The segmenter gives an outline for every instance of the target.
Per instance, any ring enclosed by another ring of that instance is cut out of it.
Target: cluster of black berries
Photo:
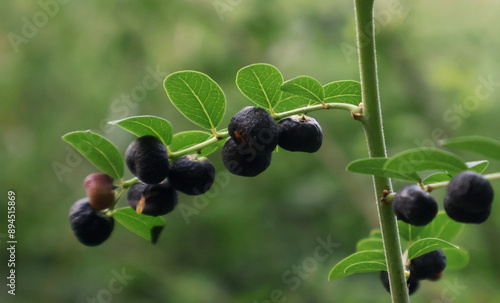
[[[135,140],[130,144],[125,153],[126,163],[129,169],[140,181],[130,187],[127,198],[130,206],[140,214],[155,216],[165,215],[173,210],[177,204],[178,198],[177,191],[190,195],[199,195],[208,191],[212,185],[215,177],[215,170],[211,162],[205,158],[199,158],[194,155],[183,156],[177,159],[170,165],[167,149],[161,141],[153,136],[144,136]],[[88,175],[84,183],[87,193],[87,197],[76,202],[70,210],[70,220],[71,226],[77,238],[84,244],[90,246],[98,245],[105,241],[110,235],[114,225],[113,218],[100,211],[110,207],[115,202],[113,180],[108,175],[100,173]]]
[[[478,224],[486,221],[490,215],[494,194],[493,189],[489,181],[480,174],[472,171],[464,171],[452,178],[448,186],[447,194],[444,200],[444,207],[449,217],[459,222],[466,223],[474,223]],[[398,190],[395,195],[392,203],[394,211],[398,219],[415,226],[422,226],[431,222],[437,214],[438,208],[437,202],[430,194],[426,192],[418,185],[408,185]]]
[[[321,127],[315,119],[305,116],[293,116],[282,119],[278,124],[265,109],[249,106],[244,108],[233,117],[230,122],[228,128],[230,138],[227,139],[222,150],[222,159],[224,164],[228,171],[236,175],[250,177],[258,175],[267,169],[271,162],[272,153],[277,145],[286,150],[314,153],[321,147],[323,135]]]
[[[443,251],[439,249],[425,254],[411,260],[408,269],[410,271],[410,275],[407,281],[407,285],[410,295],[414,293],[418,288],[420,284],[420,280],[425,280],[436,281],[440,279],[446,266],[447,260]],[[381,280],[386,290],[390,293],[390,289],[388,275],[387,271],[382,271],[380,275]]]

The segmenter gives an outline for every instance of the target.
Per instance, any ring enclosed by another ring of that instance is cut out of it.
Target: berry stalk
[[[382,115],[380,106],[375,41],[375,28],[373,15],[374,5],[374,0],[354,0],[356,21],[357,43],[359,58],[360,75],[362,88],[363,112],[360,120],[363,124],[370,157],[386,157],[387,155],[382,124]],[[392,299],[392,303],[401,303],[410,302],[408,292],[401,255],[401,247],[396,218],[391,205],[381,201],[385,191],[392,191],[391,179],[382,177],[373,177],[380,226],[382,233]]]

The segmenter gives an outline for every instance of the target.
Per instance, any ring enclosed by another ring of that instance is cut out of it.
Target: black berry
[[[168,153],[166,147],[160,140],[153,136],[143,136],[133,141],[128,147],[125,153],[125,160],[130,171],[142,181],[149,184],[154,184],[159,183],[167,177],[169,168]]]
[[[409,291],[409,295],[412,295],[419,287],[420,282],[419,280],[415,278],[410,274],[410,276],[408,280],[407,281],[407,286]],[[380,275],[380,278],[385,289],[390,293],[390,285],[389,281],[388,272],[386,271],[382,271]]]
[[[228,126],[229,135],[241,148],[248,149],[246,148],[254,149],[257,154],[266,154],[273,151],[276,147],[278,143],[278,128],[276,122],[268,112],[261,108],[247,106],[233,116]]]
[[[436,201],[430,194],[423,191],[421,187],[417,185],[407,185],[397,191],[393,199],[392,205],[395,213],[398,219],[415,226],[421,226],[426,225],[432,221],[438,212],[438,206]]]
[[[491,206],[494,196],[494,191],[489,181],[482,176],[482,175],[472,171],[464,171],[454,177],[449,183],[446,196],[444,202],[445,209],[449,217],[459,222],[468,223],[474,223],[478,224],[487,220],[491,212]]]
[[[189,195],[199,195],[208,191],[214,182],[215,170],[211,162],[206,158],[200,158],[198,159],[194,156],[184,156],[179,158],[174,161],[169,170],[168,179],[169,183],[177,190]]]
[[[447,261],[446,257],[444,252],[440,249],[427,253],[419,257],[412,259],[410,263],[409,268],[411,275],[416,278],[421,280],[424,279],[433,279],[436,275],[440,273],[445,269]]]
[[[130,206],[140,214],[155,216],[165,215],[173,210],[177,204],[178,198],[177,192],[175,190],[170,184],[166,182],[158,184],[147,184],[139,182],[130,187],[127,197]]]
[[[69,219],[72,230],[79,241],[83,244],[89,246],[96,246],[108,239],[112,232],[114,227],[114,219],[103,214],[95,210],[89,203],[88,198],[82,198],[73,204],[69,213]]]
[[[254,149],[250,148],[239,147],[232,138],[228,138],[222,149],[222,159],[225,166],[229,172],[236,175],[250,177],[256,176],[266,170],[269,166],[271,162],[272,153],[270,152],[263,154],[257,154]]]
[[[84,181],[84,185],[90,205],[96,210],[102,210],[108,208],[113,205],[114,201],[115,201],[113,179],[109,175],[102,173],[92,173],[86,177]]]
[[[323,135],[321,126],[319,124],[315,119],[307,116],[301,117],[297,115],[289,117],[283,119],[278,123],[279,139],[278,143],[280,147],[286,150],[313,153],[319,150],[322,144]]]

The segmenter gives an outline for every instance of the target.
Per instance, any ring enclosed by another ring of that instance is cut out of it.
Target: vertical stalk
[[[364,128],[370,157],[387,157],[382,121],[382,115],[380,106],[375,41],[374,0],[354,0],[356,21],[357,43],[359,58],[360,75],[362,88],[363,112],[361,119]],[[392,185],[389,178],[379,177],[373,177],[380,226],[382,233],[391,291],[392,303],[403,303],[410,302],[409,298],[401,255],[401,247],[396,219],[391,205],[381,202],[384,190],[392,190]]]

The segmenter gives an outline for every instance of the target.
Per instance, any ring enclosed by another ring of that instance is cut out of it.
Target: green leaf
[[[361,89],[361,85],[359,82],[350,80],[346,80],[342,81],[338,81],[327,84],[324,87],[325,96],[324,101],[326,103],[332,103],[332,102],[352,104],[358,106],[362,101]]]
[[[452,244],[446,241],[440,239],[434,238],[426,238],[415,241],[409,248],[408,251],[408,259],[411,260],[420,256],[438,249],[449,248],[459,249],[459,247]]]
[[[340,278],[356,273],[368,272],[377,271],[382,271],[386,270],[385,256],[383,251],[375,250],[377,251],[364,251],[355,253],[344,259],[334,266],[329,275],[329,281]]]
[[[281,90],[307,99],[312,101],[312,103],[319,103],[323,102],[324,98],[324,90],[322,85],[315,79],[311,77],[305,76],[300,76],[287,81],[281,86]]]
[[[273,110],[277,113],[285,112],[291,110],[292,110],[306,106],[309,104],[309,100],[306,99],[289,93],[284,92],[283,91],[282,98]]]
[[[440,211],[436,216],[432,222],[425,226],[424,230],[420,234],[421,238],[436,238],[444,240],[449,242],[453,241],[463,228],[465,224],[457,222],[453,220],[447,215],[445,211]]]
[[[383,250],[383,244],[382,239],[378,238],[366,238],[359,241],[358,240],[357,247],[357,251],[378,250]]]
[[[469,255],[468,251],[462,249],[458,249],[452,248],[454,249],[442,249],[445,254],[447,259],[446,270],[457,270],[466,267],[469,262]]]
[[[441,141],[440,144],[449,148],[467,151],[474,152],[489,158],[495,159],[500,161],[500,142],[496,140],[490,138],[479,136],[464,136],[445,140]]]
[[[240,91],[250,100],[259,106],[265,108],[272,109],[280,102],[282,93],[280,88],[283,83],[283,76],[277,68],[268,64],[254,64],[245,67],[239,70],[236,77],[236,83]]]
[[[480,174],[489,166],[489,162],[488,160],[485,160],[481,161],[467,162],[466,165],[468,166],[469,170],[471,170]]]
[[[225,112],[226,102],[225,97],[223,92],[216,82],[206,75],[202,73],[193,71],[181,71],[168,75],[164,82],[164,87],[168,96],[173,104],[187,119],[204,128],[213,130],[220,124]]]
[[[400,174],[409,174],[420,171],[433,170],[444,170],[456,172],[460,172],[468,169],[467,165],[459,158],[454,154],[440,150],[431,148],[417,148],[402,152],[389,159],[384,166],[384,170],[391,171]]]
[[[378,238],[382,239],[382,237],[381,230],[379,229],[374,229],[370,231],[370,238]]]
[[[349,171],[357,173],[366,174],[384,177],[391,178],[420,182],[420,178],[418,174],[414,172],[407,174],[401,174],[389,171],[384,170],[384,166],[388,160],[387,158],[369,158],[367,159],[362,159],[354,161],[349,164],[346,169]]]
[[[426,185],[428,184],[441,182],[450,181],[452,178],[453,177],[446,173],[435,173],[428,176],[428,177],[423,180],[423,184]]]
[[[102,172],[112,177],[113,179],[118,180],[123,177],[124,169],[124,162],[122,157],[115,145],[100,135],[87,131],[76,131],[67,134],[62,137],[63,140],[73,146],[77,150],[98,169]]]
[[[174,135],[172,139],[172,142],[169,147],[171,152],[177,152],[188,148],[201,143],[213,137],[213,135],[209,133],[201,131],[188,131],[184,132],[181,132]],[[216,144],[219,142],[222,142],[222,145],[226,140],[221,140],[211,145],[206,147],[201,150],[199,154],[201,156],[206,156],[212,153],[217,150],[220,144]]]
[[[113,218],[124,226],[131,231],[144,238],[150,241],[154,244],[157,242],[159,236],[165,225],[164,220],[160,217],[155,217],[141,214],[140,216],[135,210],[129,207],[117,209],[113,211]]]
[[[139,137],[150,135],[154,136],[163,142],[164,145],[167,146],[171,143],[172,137],[172,128],[170,124],[167,120],[158,117],[152,116],[137,116],[133,117],[129,117],[121,120],[117,120],[109,122],[108,123],[113,125],[117,125],[129,132]]]
[[[424,228],[424,226],[414,226],[400,220],[398,220],[398,227],[400,236],[404,239],[408,241],[415,241]]]

